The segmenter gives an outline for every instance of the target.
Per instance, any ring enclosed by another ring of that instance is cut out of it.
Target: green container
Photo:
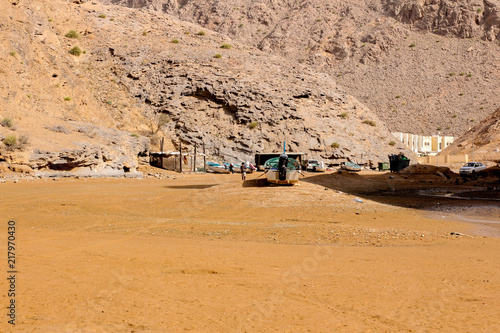
[[[387,162],[379,162],[378,165],[379,172],[380,171],[388,170],[389,168],[389,163]]]

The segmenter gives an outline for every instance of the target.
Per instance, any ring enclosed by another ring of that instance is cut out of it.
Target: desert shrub
[[[111,21],[112,21],[116,20],[113,18],[108,19]]]
[[[214,55],[214,58],[222,58],[222,55],[218,53]]]
[[[66,33],[65,37],[69,38],[73,38],[76,39],[80,38],[80,36],[78,32],[74,30],[71,30],[67,33]]]
[[[204,36],[207,34],[203,31],[200,31],[196,34],[200,36]]]
[[[396,144],[396,142],[394,141],[390,141],[389,144],[391,146],[395,146]]]
[[[401,95],[396,95],[395,98],[401,98]]]
[[[48,128],[50,130],[54,132],[67,134],[69,133],[68,129],[64,126],[60,125],[58,125]]]
[[[185,35],[189,35],[190,33],[190,31],[185,31],[184,33]]]
[[[232,45],[228,43],[223,43],[221,46],[222,49],[231,49],[232,47]]]
[[[135,133],[132,133],[131,136],[135,138],[139,138],[139,134]]]
[[[161,113],[158,118],[158,127],[160,128],[164,126],[170,122],[171,121],[170,117],[166,114],[165,113]]]
[[[462,91],[460,94],[459,92],[459,96],[463,96],[464,94]]]
[[[100,14],[98,17],[103,19],[107,17],[106,16],[105,14]]]
[[[172,43],[176,44],[180,42],[179,41],[178,39],[175,39],[171,40],[171,44]]]
[[[336,142],[334,142],[331,144],[331,148],[336,149],[340,147],[340,144]]]
[[[339,116],[344,119],[348,117],[348,113],[346,112],[341,112]]]
[[[456,73],[455,72],[451,72],[449,75],[450,77],[455,75]]]
[[[457,114],[453,114],[452,117],[453,118],[457,118]]]
[[[477,10],[477,13],[481,13],[482,11],[481,7],[480,9],[479,7]]]
[[[69,53],[75,56],[80,56],[82,52],[82,51],[78,46],[74,46],[73,48],[69,50]]]
[[[365,124],[375,127],[376,125],[376,123],[372,120],[365,120],[361,123]]]
[[[64,101],[71,101],[71,97],[69,96],[65,96],[64,99]]]
[[[29,141],[29,137],[26,135],[21,135],[18,140],[18,145],[19,143],[20,147],[24,147]]]
[[[466,74],[464,72],[460,72],[459,74],[460,76],[464,76]]]
[[[17,137],[14,135],[9,135],[3,140],[4,144],[8,147],[14,147],[17,143]]]
[[[416,46],[415,43],[412,43],[408,46],[411,47],[415,47]]]
[[[256,128],[258,126],[258,122],[257,121],[253,121],[249,124],[249,128],[252,129]]]
[[[469,73],[468,72],[467,77],[471,77],[472,75],[473,74]]]
[[[473,118],[474,119],[470,119],[470,122],[475,122],[475,119]]]
[[[17,53],[15,52],[17,51],[10,51],[9,54],[14,57],[15,57]]]
[[[439,131],[443,128],[440,126],[436,128],[438,131]]]
[[[143,31],[142,35],[145,36],[149,35],[148,34],[148,32],[147,31]]]
[[[0,125],[2,125],[4,127],[12,128],[13,126],[13,121],[9,118],[4,118],[0,121]]]

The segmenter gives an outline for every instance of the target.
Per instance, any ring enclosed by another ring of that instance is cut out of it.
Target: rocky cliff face
[[[497,37],[500,26],[498,18],[498,1],[426,1],[422,0],[304,1],[239,0],[235,1],[165,0],[132,1],[105,0],[110,3],[164,12],[228,35],[243,43],[254,46],[265,52],[284,57],[293,63],[306,64],[335,78],[344,89],[371,109],[386,123],[390,130],[431,135],[439,131],[443,134],[459,136],[467,131],[471,122],[483,119],[500,105],[499,94],[498,60],[500,56]]]
[[[455,1],[394,0],[392,1],[385,1],[385,7],[389,14],[393,16],[400,22],[409,24],[421,30],[445,36],[464,38],[478,38],[494,42],[498,42],[500,27],[499,13],[500,9],[500,2],[495,0]]]
[[[146,120],[141,110],[134,106],[135,101],[124,94],[124,90],[103,76],[108,76],[106,72],[91,74],[92,63],[89,58],[93,37],[93,20],[83,16],[83,8],[69,1],[46,2],[42,1],[7,1],[0,4],[0,90],[2,105],[0,112],[0,170],[53,173],[57,171],[78,171],[80,175],[115,174],[133,174],[137,165],[137,154],[147,148],[149,139],[133,134],[144,128]],[[79,57],[68,53],[76,45],[82,52]],[[66,36],[70,30],[75,30],[74,39]],[[113,91],[113,95],[105,93]]]
[[[280,151],[285,140],[290,151],[304,152],[332,163],[351,160],[375,163],[386,159],[388,154],[400,151],[401,145],[391,146],[392,137],[383,123],[369,109],[337,87],[334,80],[328,75],[317,73],[300,64],[293,64],[281,58],[268,55],[254,48],[230,41],[227,37],[208,31],[200,33],[197,26],[183,25],[164,16],[148,29],[148,34],[131,34],[127,40],[128,45],[140,45],[140,52],[134,47],[128,47],[115,43],[93,52],[93,61],[101,67],[111,68],[118,82],[125,87],[149,109],[164,116],[167,120],[161,129],[173,140],[174,145],[179,137],[186,145],[205,144],[212,157],[231,161],[252,160],[254,152]],[[121,12],[118,19],[132,23],[141,22],[146,13],[129,10]],[[159,43],[158,36],[166,33],[170,38]]]
[[[402,151],[402,147],[393,140],[383,122],[361,103],[337,87],[335,80],[330,75],[317,73],[308,66],[288,61],[233,40],[229,37],[155,11],[146,11],[102,4],[97,2],[39,1],[35,0],[14,5],[2,3],[3,15],[2,26],[3,48],[12,52],[0,54],[7,64],[1,73],[5,79],[0,89],[5,105],[0,118],[12,120],[14,126],[7,123],[0,128],[2,139],[0,158],[12,168],[20,164],[48,173],[63,171],[90,174],[126,173],[134,170],[138,155],[148,147],[146,136],[157,138],[163,133],[172,143],[166,147],[174,148],[180,138],[185,146],[205,143],[209,154],[216,158],[230,160],[252,160],[254,152],[281,151],[283,141],[287,141],[288,150],[306,152],[312,157],[322,157],[333,163],[350,160],[376,163],[386,159],[387,154]],[[19,139],[25,132],[30,138],[21,145],[8,143],[7,137],[15,136]],[[131,6],[143,6],[142,2],[131,2]],[[75,55],[75,46],[83,52]]]
[[[457,140],[450,146],[442,152],[443,155],[450,154],[450,155],[469,154],[469,159],[480,160],[491,160],[500,163],[500,107],[481,123],[470,129],[467,133]]]

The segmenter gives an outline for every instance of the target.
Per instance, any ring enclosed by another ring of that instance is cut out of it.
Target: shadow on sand
[[[164,186],[165,188],[174,189],[207,189],[218,185],[220,184],[196,184],[194,185],[190,185],[168,186]]]
[[[245,180],[242,185],[244,187],[264,187],[269,186],[265,177],[261,178],[258,178],[249,180]]]
[[[451,174],[447,176],[431,173],[414,174],[408,173],[378,173],[363,174],[345,172],[341,173],[321,174],[307,177],[303,181],[351,194],[363,198],[386,204],[405,207],[428,210],[439,210],[444,206],[468,206],[475,207],[483,205],[499,205],[500,195],[500,185],[497,179],[488,177],[471,180],[456,174]]]

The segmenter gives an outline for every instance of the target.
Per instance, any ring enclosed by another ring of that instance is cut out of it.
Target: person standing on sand
[[[240,168],[241,173],[242,177],[242,180],[245,181],[246,179],[246,167],[244,162],[242,162]]]

